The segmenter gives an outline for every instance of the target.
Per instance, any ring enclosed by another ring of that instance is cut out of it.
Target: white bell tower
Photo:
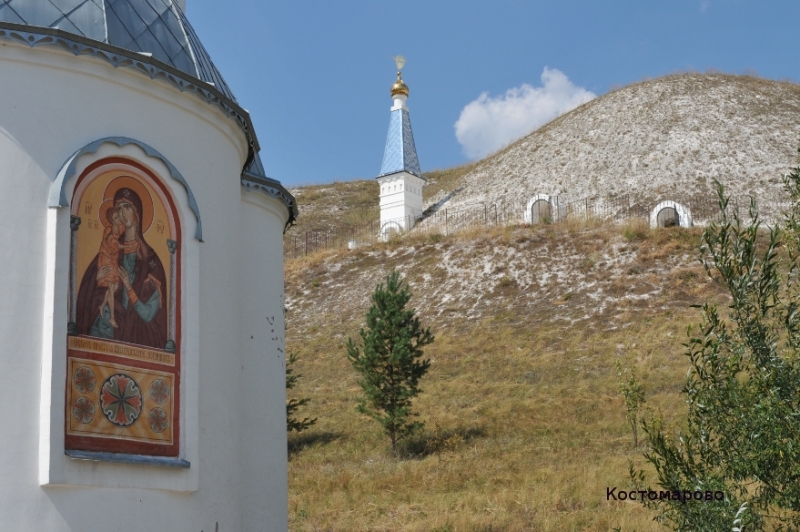
[[[422,176],[413,138],[408,109],[405,104],[409,93],[408,87],[402,80],[400,71],[405,63],[403,56],[394,58],[398,69],[396,82],[391,86],[391,94],[394,104],[391,108],[390,122],[381,171],[377,179],[380,186],[380,236],[385,237],[391,233],[410,230],[423,211],[422,190],[426,180]]]

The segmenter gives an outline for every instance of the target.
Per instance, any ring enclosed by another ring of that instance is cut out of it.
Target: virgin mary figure
[[[76,318],[79,334],[120,341],[164,350],[168,339],[167,312],[165,307],[166,275],[161,260],[144,239],[142,226],[143,212],[142,198],[131,188],[118,188],[113,197],[113,205],[124,228],[119,237],[118,272],[121,283],[113,298],[114,314],[109,307],[108,288],[101,285],[102,280],[113,274],[113,265],[102,265],[99,259],[100,253],[91,261],[83,276],[78,293]],[[117,325],[112,325],[112,314]]]

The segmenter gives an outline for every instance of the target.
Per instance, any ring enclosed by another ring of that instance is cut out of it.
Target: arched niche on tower
[[[380,233],[379,233],[382,238],[388,238],[394,234],[401,234],[404,230],[404,226],[397,220],[391,220],[384,222],[381,226]]]
[[[198,460],[198,281],[199,242],[203,234],[197,204],[186,180],[160,153],[139,141],[116,137],[91,143],[74,154],[65,163],[52,185],[48,221],[48,265],[52,267],[45,312],[47,336],[43,355],[42,406],[49,408],[50,422],[39,439],[47,457],[40,466],[40,484],[133,487],[194,491],[197,485],[197,470],[190,465]],[[142,466],[120,475],[119,467]]]

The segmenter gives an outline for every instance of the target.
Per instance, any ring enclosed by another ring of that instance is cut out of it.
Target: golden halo
[[[123,188],[128,188],[135,192],[140,198],[142,205],[142,213],[138,213],[141,217],[142,235],[146,233],[152,224],[154,213],[153,200],[148,190],[138,179],[128,176],[119,176],[110,181],[105,190],[104,195],[104,202],[110,200],[113,202],[116,192]]]

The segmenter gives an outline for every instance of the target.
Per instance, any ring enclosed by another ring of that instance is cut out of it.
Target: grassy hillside
[[[699,313],[688,305],[708,300],[725,301],[718,286],[707,280],[696,256],[701,231],[583,223],[532,227],[483,228],[452,235],[413,236],[353,251],[328,251],[286,262],[287,349],[299,353],[297,371],[303,375],[294,394],[312,399],[306,413],[320,418],[312,430],[290,437],[289,490],[290,530],[301,531],[454,531],[609,530],[661,530],[637,503],[606,501],[606,487],[628,486],[628,459],[642,468],[641,448],[635,451],[617,387],[616,362],[636,369],[644,384],[650,409],[662,413],[667,422],[677,422],[685,409],[679,394],[689,364],[682,355],[687,326],[698,322]],[[426,431],[406,444],[406,459],[394,460],[376,423],[355,412],[356,376],[345,358],[344,342],[357,334],[376,283],[395,267],[405,276],[415,294],[412,303],[437,339],[426,351],[432,363],[416,406],[426,424]]]
[[[293,531],[466,531],[663,530],[637,502],[606,501],[606,487],[628,487],[628,461],[646,469],[641,449],[635,449],[618,387],[617,362],[636,371],[644,384],[651,415],[662,415],[667,424],[678,425],[686,411],[680,393],[689,364],[683,354],[687,328],[701,319],[693,304],[727,301],[719,286],[709,280],[697,259],[701,229],[650,229],[636,222],[623,226],[571,219],[564,223],[531,227],[476,227],[451,234],[412,234],[355,250],[333,249],[286,261],[287,348],[300,356],[296,369],[303,376],[293,394],[312,399],[305,414],[320,418],[312,430],[290,437],[290,524]],[[424,194],[426,208],[457,190],[446,205],[453,210],[470,203],[526,199],[535,193],[560,194],[573,198],[629,195],[649,204],[664,199],[691,201],[713,195],[711,182],[718,177],[733,196],[755,195],[768,217],[776,215],[784,196],[780,175],[794,164],[800,124],[800,85],[724,74],[692,74],[660,78],[613,91],[567,114],[482,161],[452,169],[429,172]],[[405,445],[405,459],[394,460],[376,423],[356,413],[357,378],[344,356],[347,337],[356,338],[375,286],[393,269],[401,271],[415,295],[411,302],[438,339],[425,351],[432,363],[416,405],[427,430]],[[378,220],[378,186],[374,179],[295,189],[300,209],[299,225],[287,233],[288,240],[307,231],[362,226]]]
[[[354,226],[371,222],[379,219],[379,188],[376,180],[355,180],[322,185],[306,186],[289,190],[297,200],[300,214],[296,224],[286,236],[290,237],[308,231],[323,231],[335,226],[349,225]]]

